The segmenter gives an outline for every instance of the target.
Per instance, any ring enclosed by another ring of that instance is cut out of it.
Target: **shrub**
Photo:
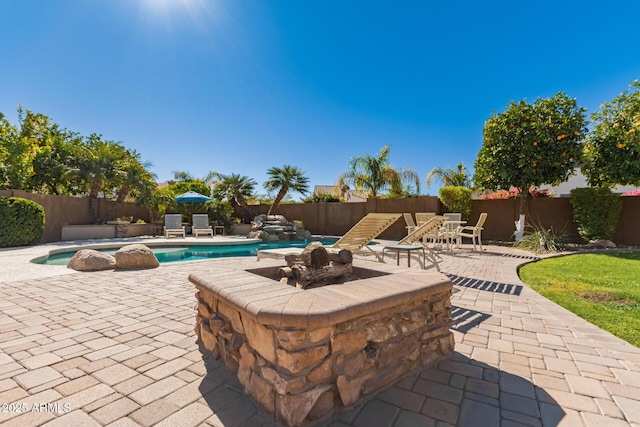
[[[321,193],[314,194],[303,199],[302,202],[305,203],[316,203],[324,201],[325,202],[339,202],[342,200],[338,197],[330,193],[319,192]]]
[[[528,234],[525,234],[521,240],[515,244],[516,247],[536,253],[549,253],[560,252],[566,249],[568,244],[568,241],[566,237],[552,228],[547,229],[537,226],[529,226],[533,231]]]
[[[605,239],[609,240],[615,232],[622,209],[622,200],[620,196],[611,192],[609,188],[577,188],[570,191],[570,200],[573,207],[573,217],[578,226],[578,231],[581,237],[586,240]]]
[[[32,245],[37,243],[41,240],[44,233],[45,221],[45,213],[43,207],[37,203],[26,199],[14,197],[0,197],[0,247],[10,247]]]
[[[472,208],[472,198],[471,200],[472,190],[466,187],[454,186],[449,186],[443,187],[439,190],[439,197],[443,204],[452,212],[462,212],[462,218],[466,220],[469,216]]]
[[[233,208],[230,203],[213,199],[210,201],[206,202],[207,208],[207,213],[210,219],[217,222],[218,225],[222,225],[226,228],[230,227],[235,222],[233,216]]]

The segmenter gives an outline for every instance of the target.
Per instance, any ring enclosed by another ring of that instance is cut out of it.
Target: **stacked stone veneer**
[[[198,303],[195,330],[203,345],[237,377],[247,393],[262,405],[277,421],[289,426],[298,426],[318,420],[336,411],[357,404],[415,370],[424,368],[454,350],[454,340],[450,330],[450,300],[452,285],[445,275],[423,271],[402,271],[380,265],[376,270],[384,269],[387,275],[306,290],[294,288],[244,270],[213,274],[205,278],[191,274],[190,279],[196,286]]]

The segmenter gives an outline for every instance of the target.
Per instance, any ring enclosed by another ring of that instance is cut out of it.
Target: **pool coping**
[[[205,238],[188,237],[183,239],[171,239],[152,237],[148,238],[144,238],[122,239],[115,241],[112,239],[105,239],[106,241],[94,241],[93,239],[85,241],[74,241],[68,246],[51,249],[45,254],[40,255],[30,260],[31,263],[38,264],[47,259],[52,255],[84,249],[95,249],[95,250],[120,248],[129,244],[140,243],[150,247],[169,246],[174,246],[178,247],[183,246],[234,246],[247,245],[261,242],[261,239],[252,239],[241,236],[235,238],[225,236],[224,240]],[[59,244],[63,242],[55,242]]]
[[[84,240],[54,242],[49,244],[41,245],[29,248],[36,248],[40,249],[39,253],[29,260],[29,263],[40,265],[49,265],[41,263],[53,255],[85,249],[93,249],[97,250],[112,249],[116,249],[129,244],[140,243],[150,247],[183,247],[206,246],[238,246],[262,243],[262,240],[258,238],[248,238],[242,235],[236,236],[216,236],[212,238],[208,237],[200,238],[192,237],[168,239],[163,237],[143,236],[128,238],[94,239]],[[313,235],[314,239],[335,238],[335,236],[317,235]],[[28,248],[3,248],[9,250],[13,249],[18,250]],[[51,250],[51,245],[56,246]]]

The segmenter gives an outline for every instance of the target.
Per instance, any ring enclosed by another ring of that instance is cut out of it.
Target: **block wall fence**
[[[290,220],[302,220],[305,228],[313,234],[326,235],[342,235],[368,213],[399,213],[434,212],[441,214],[447,210],[436,196],[422,196],[424,197],[401,199],[375,199],[354,203],[324,202],[300,204],[279,204],[275,213],[283,215]],[[82,198],[29,193],[18,190],[0,190],[0,197],[20,197],[35,201],[44,207],[46,215],[45,232],[42,243],[60,241],[62,228],[66,225],[85,225],[92,224],[89,198]],[[515,227],[513,222],[518,219],[519,199],[505,200],[474,200],[468,224],[475,224],[481,212],[489,213],[483,231],[483,240],[511,241]],[[576,225],[573,221],[572,207],[568,198],[539,198],[530,200],[527,212],[527,223],[548,229],[552,228],[576,241],[580,241]],[[623,209],[613,240],[617,245],[640,246],[640,197],[623,197]],[[121,203],[112,214],[113,218],[131,216],[149,221],[151,215],[146,207],[130,203]],[[401,219],[381,235],[382,239],[398,240],[406,235],[405,222]],[[115,202],[99,199],[100,215],[104,215]],[[270,205],[256,205],[251,207],[256,214],[267,213]]]
[[[93,224],[90,201],[86,196],[82,198],[31,193],[20,190],[0,190],[0,197],[18,197],[34,201],[42,205],[45,211],[45,231],[41,243],[61,241],[62,237],[62,228],[66,225],[88,225]],[[150,215],[148,208],[131,203],[121,203],[112,212],[109,219],[132,216],[137,219],[142,219],[149,223]],[[103,199],[98,199],[99,205],[99,211],[101,218],[116,202]]]
[[[280,214],[291,220],[302,220],[306,229],[313,234],[328,235],[342,235],[347,231],[365,215],[372,212],[389,213],[398,213],[435,212],[440,214],[447,210],[436,196],[424,197],[401,199],[380,199],[354,203],[323,202],[310,204],[282,204],[278,206],[275,213]],[[483,230],[483,239],[498,241],[513,241],[514,223],[519,217],[519,198],[505,200],[474,200],[468,224],[472,225],[476,223],[480,214],[485,211],[488,215]],[[547,229],[551,228],[577,242],[581,240],[576,225],[573,220],[573,211],[569,198],[536,198],[529,201],[526,215],[528,224],[534,225]],[[640,197],[623,197],[623,209],[613,240],[617,245],[640,246]],[[380,236],[383,239],[398,240],[406,235],[405,222],[401,219]],[[254,206],[256,213],[267,213],[269,205]]]

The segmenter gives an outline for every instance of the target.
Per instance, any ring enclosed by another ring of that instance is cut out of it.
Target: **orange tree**
[[[526,206],[529,198],[529,190],[544,184],[554,185],[566,180],[573,172],[575,164],[581,159],[582,149],[582,141],[586,133],[585,109],[578,107],[575,100],[560,92],[552,97],[545,99],[538,98],[532,105],[523,100],[516,103],[511,101],[503,114],[494,114],[485,124],[483,132],[483,144],[475,162],[474,182],[478,187],[494,190],[515,187],[520,190],[520,217],[516,224],[516,241],[520,240],[524,232]]]
[[[591,115],[594,126],[585,145],[585,160],[582,170],[589,180],[590,184],[594,186],[610,187],[617,184],[626,185],[640,185],[640,83],[636,80],[631,85],[635,90],[627,90],[611,101],[602,105],[600,111],[596,112]]]

